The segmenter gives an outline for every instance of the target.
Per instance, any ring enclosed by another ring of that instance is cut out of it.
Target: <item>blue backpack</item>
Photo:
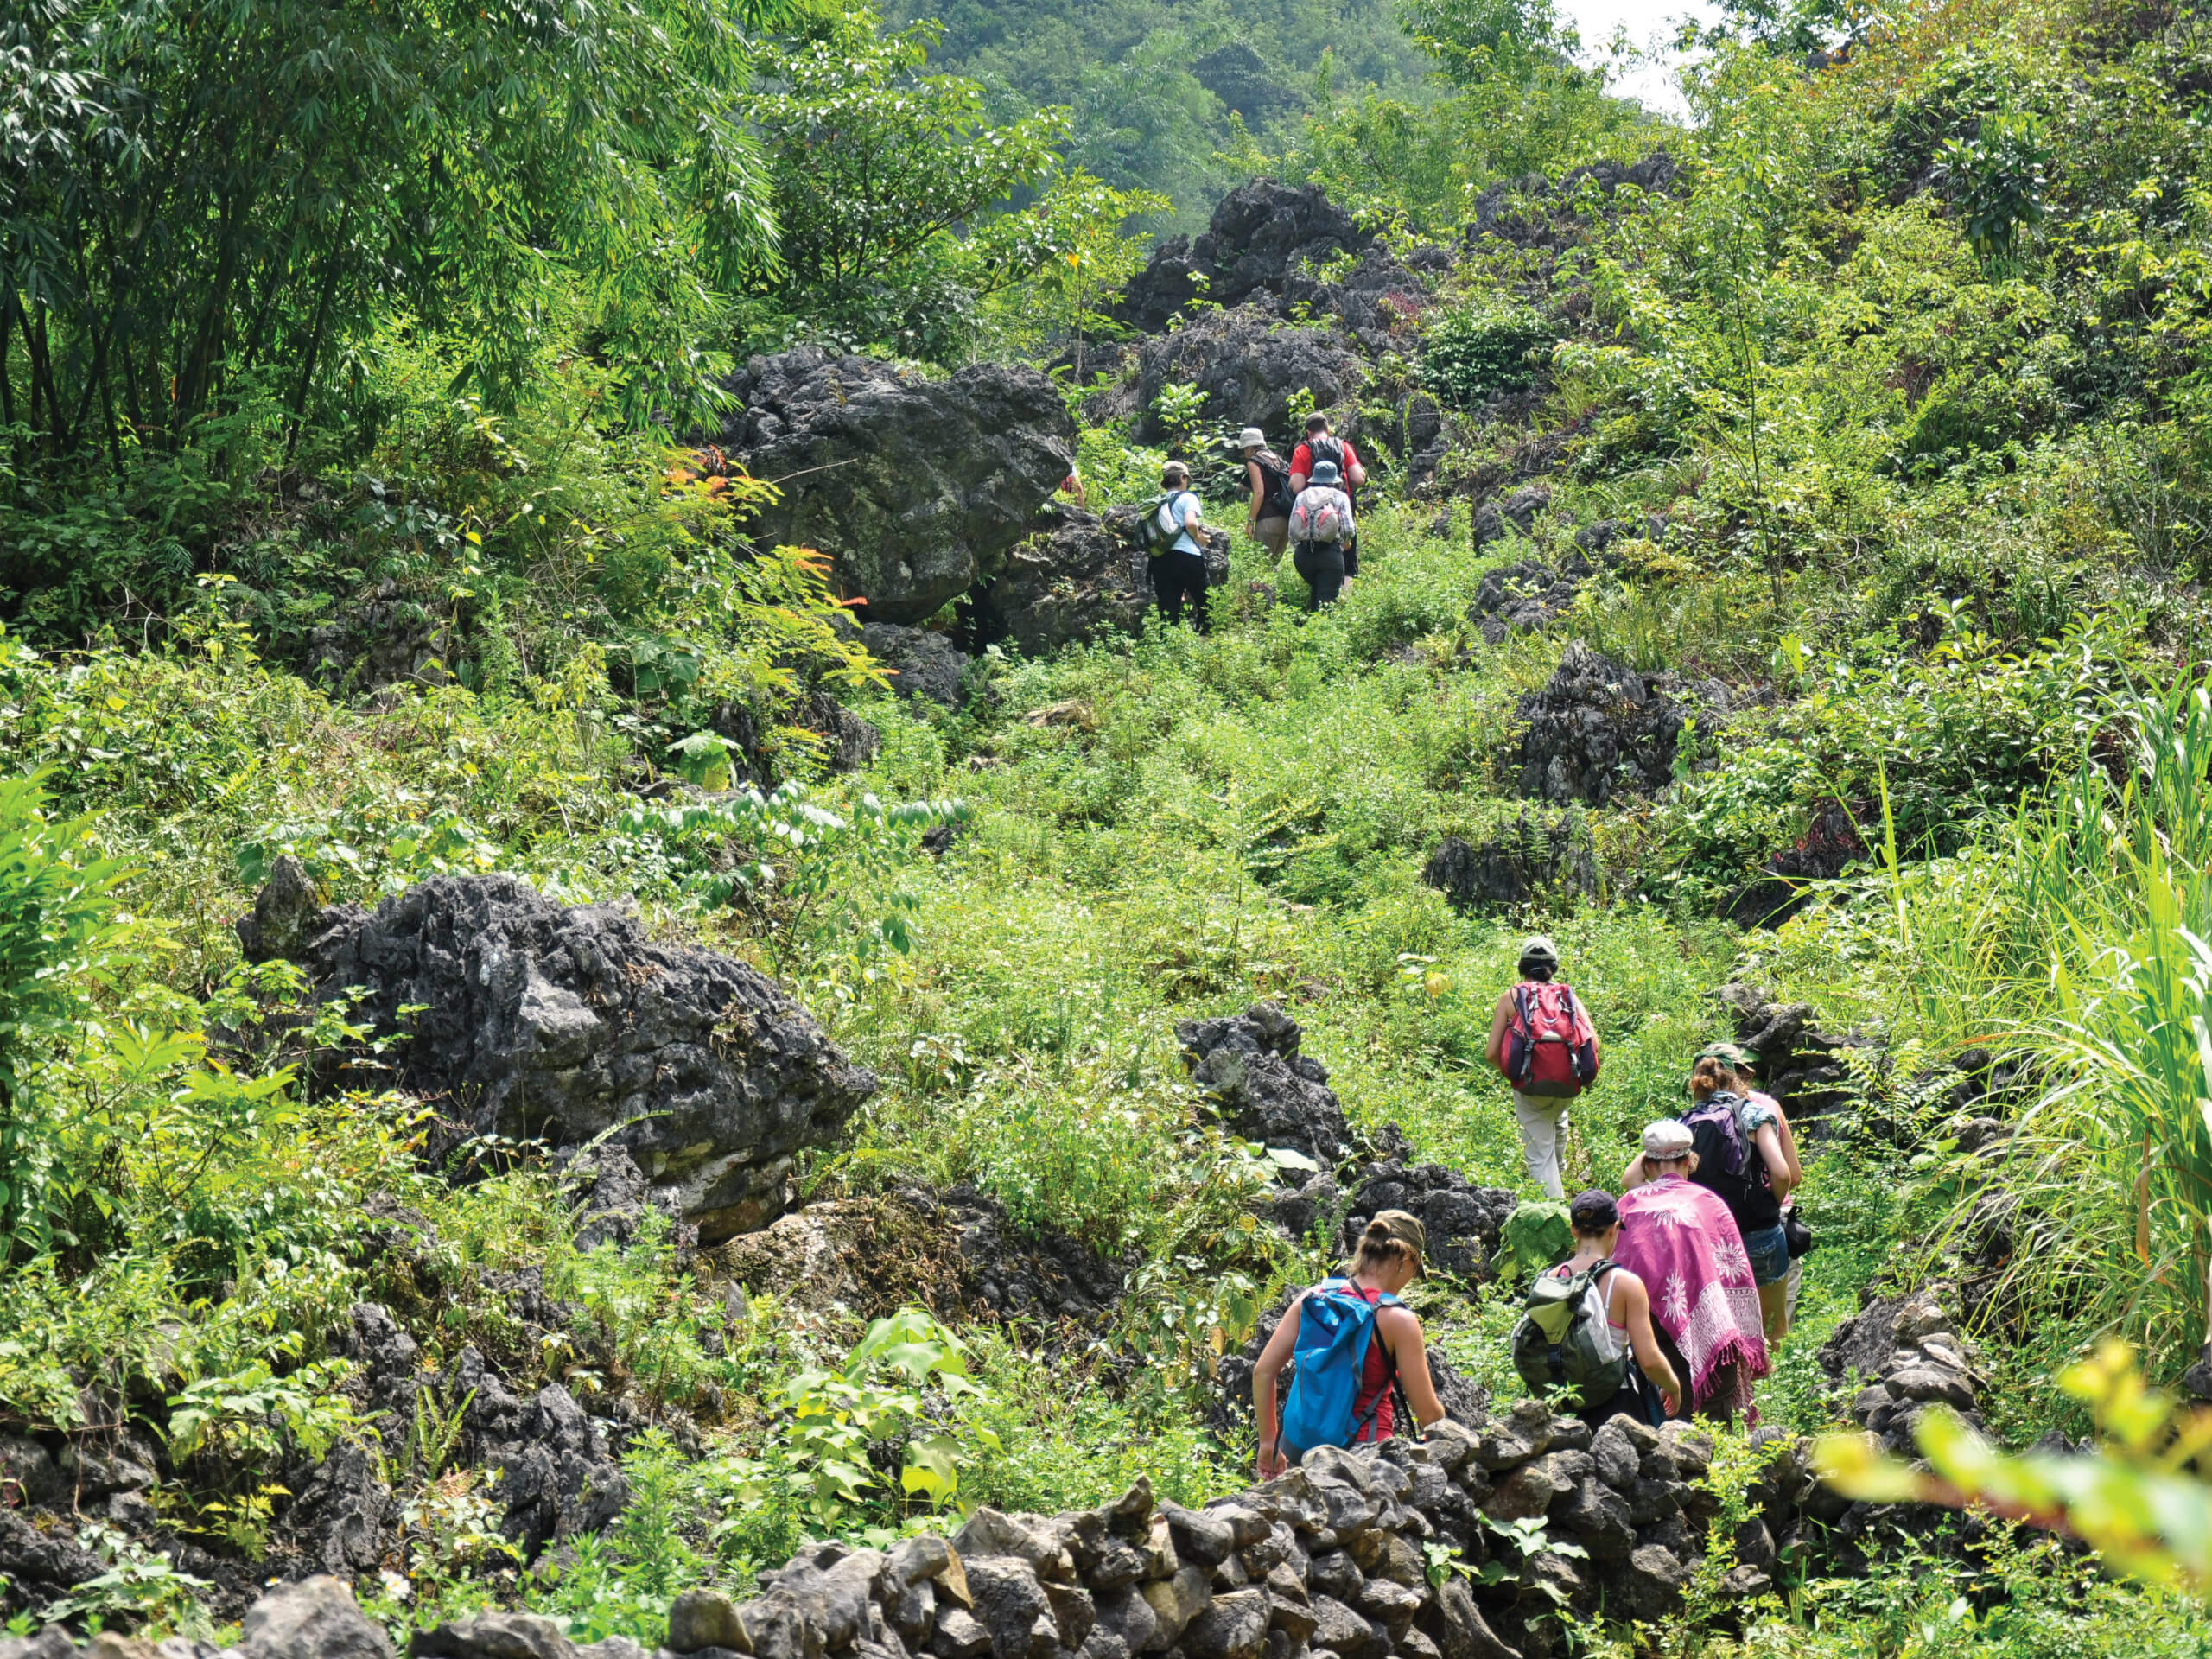
[[[1384,1293],[1371,1304],[1345,1278],[1332,1278],[1319,1284],[1303,1300],[1294,1352],[1294,1372],[1280,1430],[1281,1441],[1301,1452],[1320,1446],[1349,1446],[1379,1410],[1382,1394],[1365,1415],[1356,1417],[1354,1411],[1379,1308],[1403,1305],[1399,1298]]]

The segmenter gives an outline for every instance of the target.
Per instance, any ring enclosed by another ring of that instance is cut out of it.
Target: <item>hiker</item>
[[[1804,1176],[1791,1126],[1779,1101],[1758,1089],[1757,1058],[1736,1043],[1715,1044],[1713,1051],[1730,1062],[1738,1090],[1755,1113],[1771,1113],[1782,1153],[1789,1169],[1789,1190],[1780,1199],[1781,1219],[1789,1257],[1779,1319],[1769,1320],[1768,1334],[1770,1344],[1779,1343],[1794,1323],[1796,1306],[1802,1286],[1804,1257],[1814,1246],[1810,1230],[1793,1209],[1804,1185]]]
[[[1687,1384],[1686,1410],[1727,1418],[1740,1411],[1755,1421],[1752,1385],[1771,1369],[1757,1288],[1734,1219],[1719,1196],[1690,1179],[1699,1164],[1691,1128],[1678,1119],[1661,1119],[1645,1126],[1635,1166],[1641,1180],[1617,1201],[1621,1230],[1613,1249],[1613,1258],[1650,1287],[1653,1321],[1678,1375]]]
[[[1394,1393],[1402,1399],[1423,1429],[1445,1414],[1429,1371],[1421,1324],[1397,1296],[1421,1272],[1427,1242],[1422,1224],[1406,1211],[1385,1209],[1366,1224],[1346,1276],[1331,1278],[1301,1294],[1287,1311],[1256,1362],[1253,1387],[1259,1438],[1256,1473],[1262,1481],[1280,1473],[1315,1446],[1372,1443],[1393,1438],[1397,1426]],[[1277,1379],[1295,1355],[1296,1366],[1287,1401],[1278,1416]]]
[[[1569,1208],[1574,1253],[1563,1263],[1535,1276],[1529,1294],[1526,1315],[1514,1332],[1514,1360],[1525,1382],[1540,1396],[1567,1389],[1568,1408],[1595,1429],[1619,1414],[1655,1427],[1681,1412],[1682,1385],[1654,1334],[1648,1287],[1638,1275],[1612,1259],[1620,1233],[1620,1217],[1612,1195],[1595,1189],[1579,1193]]]
[[[1288,543],[1290,513],[1295,492],[1291,490],[1289,464],[1267,446],[1263,432],[1255,426],[1243,429],[1235,442],[1243,457],[1250,493],[1247,534],[1265,547],[1272,561],[1279,562]]]
[[[1331,435],[1329,416],[1319,412],[1310,415],[1305,424],[1305,438],[1294,450],[1290,463],[1290,486],[1294,494],[1307,486],[1317,462],[1326,460],[1337,466],[1343,487],[1353,496],[1367,482],[1367,474],[1351,444]]]
[[[1181,622],[1185,599],[1189,600],[1194,628],[1202,635],[1209,632],[1207,605],[1208,587],[1201,508],[1198,496],[1189,489],[1189,470],[1182,461],[1171,461],[1162,468],[1162,494],[1150,505],[1143,524],[1151,582],[1162,618],[1171,626]]]
[[[1087,493],[1077,467],[1071,466],[1070,472],[1058,487],[1058,494],[1073,496],[1076,506],[1079,509],[1087,509]]]
[[[1519,982],[1502,994],[1494,1010],[1486,1056],[1511,1084],[1527,1177],[1555,1201],[1564,1197],[1560,1151],[1568,1104],[1597,1075],[1600,1058],[1598,1035],[1569,986],[1554,982],[1559,963],[1556,948],[1548,938],[1536,935],[1525,942],[1517,963]]]
[[[1688,1086],[1694,1105],[1681,1119],[1691,1132],[1698,1162],[1691,1179],[1720,1197],[1734,1220],[1758,1287],[1764,1327],[1770,1340],[1777,1340],[1786,1331],[1789,1258],[1779,1202],[1793,1186],[1792,1165],[1781,1147],[1778,1108],[1764,1096],[1757,1107],[1738,1093],[1731,1046],[1715,1046],[1697,1056]],[[1645,1179],[1641,1154],[1624,1173],[1624,1184],[1632,1188]]]
[[[1312,482],[1295,496],[1287,528],[1294,547],[1294,567],[1310,589],[1306,609],[1311,612],[1338,601],[1356,558],[1356,533],[1351,499],[1338,485],[1338,469],[1332,461],[1315,461]]]
[[[1317,412],[1309,416],[1305,424],[1305,439],[1294,449],[1289,466],[1288,487],[1294,498],[1315,480],[1316,467],[1325,461],[1337,468],[1336,486],[1344,492],[1351,510],[1356,512],[1357,491],[1367,482],[1367,474],[1351,444],[1332,435],[1327,415]],[[1348,537],[1344,543],[1344,586],[1358,575],[1357,542]]]

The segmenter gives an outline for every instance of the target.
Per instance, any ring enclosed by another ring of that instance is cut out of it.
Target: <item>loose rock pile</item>
[[[1254,296],[1278,297],[1288,279],[1304,265],[1322,266],[1348,252],[1363,253],[1374,241],[1317,186],[1292,188],[1255,179],[1232,191],[1217,204],[1207,230],[1194,240],[1178,236],[1160,244],[1145,269],[1128,285],[1118,310],[1119,319],[1145,334],[1161,334],[1184,306],[1201,296],[1217,305],[1232,308]]]
[[[356,1055],[357,1072],[376,1069],[438,1104],[465,1132],[544,1138],[557,1148],[582,1147],[608,1131],[708,1242],[764,1225],[789,1203],[788,1181],[800,1150],[831,1142],[875,1085],[874,1075],[848,1061],[806,1014],[750,966],[713,952],[653,943],[632,912],[614,906],[559,906],[511,876],[435,877],[368,912],[355,904],[321,908],[305,871],[287,860],[237,929],[249,961],[287,958],[304,965],[319,1001],[365,990],[353,1015],[388,1043],[382,1056]]]
[[[1847,1408],[1851,1420],[1880,1438],[1890,1451],[1909,1456],[1917,1454],[1914,1431],[1921,1415],[1933,1404],[1947,1405],[1977,1428],[1984,1427],[1979,1402],[1983,1379],[1974,1367],[1973,1345],[1956,1332],[1955,1322],[1942,1304],[1942,1287],[1931,1286],[1899,1296],[1873,1300],[1837,1329],[1818,1355],[1823,1370],[1840,1382],[1859,1379],[1864,1382]]]
[[[1638,671],[1602,656],[1578,640],[1568,645],[1559,668],[1543,690],[1522,698],[1518,711],[1528,724],[1521,750],[1520,793],[1528,798],[1563,804],[1578,801],[1597,806],[1622,795],[1651,793],[1669,781],[1682,715],[1676,705]]]

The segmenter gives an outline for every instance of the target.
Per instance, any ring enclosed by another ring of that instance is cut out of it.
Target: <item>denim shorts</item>
[[[1784,1228],[1778,1223],[1771,1227],[1743,1234],[1743,1242],[1757,1283],[1762,1287],[1780,1281],[1787,1276],[1790,1264]]]

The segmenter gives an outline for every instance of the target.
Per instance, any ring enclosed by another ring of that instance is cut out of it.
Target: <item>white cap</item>
[[[1693,1134],[1687,1125],[1675,1119],[1662,1119],[1649,1123],[1642,1132],[1642,1152],[1649,1157],[1669,1160],[1686,1156],[1693,1148]]]

